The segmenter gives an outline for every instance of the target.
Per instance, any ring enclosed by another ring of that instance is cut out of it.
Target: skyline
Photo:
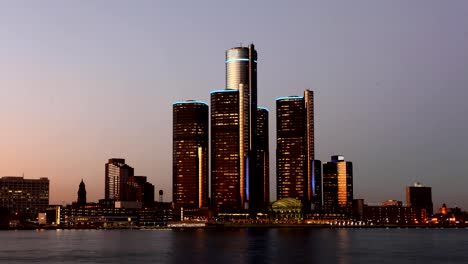
[[[258,51],[258,105],[268,107],[271,117],[276,113],[274,98],[300,94],[306,89],[314,90],[316,109],[316,158],[325,162],[332,155],[341,154],[354,163],[355,198],[363,198],[370,203],[393,199],[404,201],[405,187],[418,181],[432,187],[435,209],[444,201],[450,206],[468,207],[468,201],[463,188],[468,182],[463,164],[467,157],[468,144],[462,138],[468,131],[464,116],[468,111],[464,98],[468,97],[467,84],[468,34],[466,30],[468,5],[462,2],[440,3],[426,1],[381,3],[359,2],[352,4],[313,4],[289,9],[280,4],[271,4],[271,10],[263,10],[261,4],[254,4],[251,11],[232,6],[233,11],[243,11],[245,22],[235,19],[236,12],[225,14],[221,5],[201,6],[198,11],[190,4],[184,9],[147,2],[132,5],[117,1],[113,7],[98,3],[70,4],[52,2],[27,4],[39,8],[7,7],[0,11],[0,32],[7,41],[0,44],[0,55],[5,59],[0,68],[4,75],[0,80],[1,99],[0,114],[4,130],[0,143],[0,176],[16,176],[25,174],[25,178],[49,177],[51,184],[51,204],[75,201],[80,180],[84,178],[90,202],[104,197],[104,164],[110,158],[125,158],[138,175],[145,175],[157,190],[164,189],[166,202],[170,200],[172,187],[171,147],[173,102],[193,99],[209,102],[210,91],[224,88],[224,52],[242,41],[244,45],[254,42]],[[270,200],[276,200],[275,158],[275,129],[270,129]],[[270,128],[275,128],[275,120],[270,118]]]

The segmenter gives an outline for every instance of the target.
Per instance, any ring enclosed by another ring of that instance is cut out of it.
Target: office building
[[[211,93],[211,185],[211,204],[216,208],[224,210],[236,210],[243,209],[247,201],[247,181],[244,173],[241,173],[241,161],[244,162],[244,157],[240,154],[240,142],[239,107],[239,92],[236,90],[216,90]]]
[[[383,204],[382,206],[364,206],[363,221],[369,222],[375,225],[390,224],[395,224],[402,225],[419,223],[414,219],[417,212],[413,207],[406,207],[401,205],[403,204],[399,203],[397,204],[387,205]]]
[[[134,169],[125,163],[125,159],[112,158],[114,159],[109,159],[108,163],[105,164],[105,199],[111,199],[116,200],[123,201],[127,200],[127,189],[129,179],[134,176]]]
[[[323,210],[326,212],[347,213],[351,213],[353,200],[353,170],[352,163],[345,160],[343,156],[332,156],[330,161],[323,164]]]
[[[257,180],[253,182],[252,190],[251,197],[255,195],[261,196],[262,197],[257,199],[262,203],[253,206],[257,208],[263,207],[268,205],[270,201],[269,182],[269,124],[269,113],[268,109],[261,107],[257,107],[257,127],[256,131],[257,135],[257,172],[256,174]]]
[[[182,102],[175,102],[173,105],[173,201],[181,206],[189,208],[199,208],[208,206],[208,133],[209,123],[208,125],[209,112],[208,105],[204,102],[192,100]]]
[[[426,187],[424,186],[420,183],[415,183],[414,186],[407,186],[406,189],[406,199],[407,205],[417,209],[424,209],[427,216],[429,216],[433,214],[433,210],[432,195],[431,187]]]
[[[305,206],[309,207],[320,189],[320,177],[315,177],[315,174],[320,173],[319,166],[314,166],[315,155],[314,142],[314,115],[313,92],[309,90],[305,90],[304,96],[291,96],[278,98],[276,101],[277,115],[277,149],[276,155],[277,177],[277,199],[292,198],[302,201]],[[314,189],[316,185],[318,189]]]
[[[32,179],[24,179],[24,177],[2,177],[0,180],[0,207],[6,208],[12,213],[27,213],[34,214],[45,210],[49,204],[49,182],[48,178]]]

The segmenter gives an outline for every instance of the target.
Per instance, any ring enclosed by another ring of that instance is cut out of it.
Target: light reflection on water
[[[356,229],[280,228],[276,229],[262,228],[252,229],[203,229],[181,230],[83,230],[0,231],[0,263],[144,263],[318,263],[337,263],[341,264],[362,263],[468,263],[468,257],[465,251],[468,246],[468,229]]]

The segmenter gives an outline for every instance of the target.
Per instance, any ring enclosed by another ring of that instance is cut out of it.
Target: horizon
[[[434,209],[446,203],[448,207],[468,208],[468,200],[464,188],[468,183],[463,161],[467,160],[468,143],[462,139],[468,132],[467,114],[468,82],[468,49],[468,2],[415,1],[410,3],[404,1],[380,2],[363,1],[336,3],[301,3],[296,7],[271,2],[267,11],[261,3],[255,3],[245,11],[240,4],[227,11],[221,4],[189,3],[181,9],[176,3],[165,3],[116,1],[112,6],[102,3],[61,3],[54,0],[39,3],[11,3],[0,11],[0,33],[6,41],[0,44],[0,55],[5,59],[0,68],[4,75],[0,80],[0,119],[4,125],[0,145],[0,176],[21,175],[29,179],[47,177],[50,181],[50,204],[58,204],[75,202],[81,178],[85,181],[89,202],[104,198],[104,165],[109,158],[120,157],[135,169],[135,175],[145,175],[157,190],[164,190],[164,201],[172,200],[172,141],[172,103],[192,99],[209,103],[210,91],[225,88],[224,52],[242,42],[253,42],[258,52],[258,105],[270,110],[270,201],[276,201],[275,151],[276,147],[275,98],[301,94],[306,89],[314,90],[315,98],[315,131],[317,159],[326,162],[333,155],[342,155],[354,165],[354,198],[362,198],[370,204],[393,199],[405,202],[405,187],[417,182],[432,188]]]

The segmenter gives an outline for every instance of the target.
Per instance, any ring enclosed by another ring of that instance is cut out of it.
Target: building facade
[[[233,210],[243,209],[247,199],[247,182],[245,177],[245,173],[241,173],[241,162],[244,158],[239,154],[240,144],[239,105],[239,92],[236,90],[219,90],[211,92],[211,196],[211,203],[215,208],[222,209],[235,209]]]
[[[429,216],[433,214],[433,212],[432,191],[431,187],[426,187],[419,183],[415,183],[414,186],[407,186],[406,189],[406,199],[407,205],[418,209],[424,209],[428,217]]]
[[[351,213],[353,200],[353,170],[352,163],[348,161],[345,161],[343,156],[332,156],[330,161],[323,164],[323,210],[327,212],[347,213]]]
[[[125,163],[125,159],[112,158],[114,159],[109,159],[108,163],[105,164],[105,199],[110,199],[123,201],[127,200],[127,192],[128,180],[134,176],[134,169]]]
[[[313,92],[309,90],[305,90],[304,96],[295,96],[281,97],[276,100],[277,117],[277,149],[276,155],[277,177],[277,199],[292,198],[300,200],[309,208],[316,192],[315,186],[320,187],[320,177],[314,177],[314,173],[320,172],[314,168],[315,155],[314,142],[314,115]]]
[[[24,179],[24,177],[2,177],[0,180],[0,207],[6,208],[12,213],[29,213],[34,214],[38,212],[43,211],[49,206],[49,182],[48,178],[32,179]]]
[[[173,202],[189,208],[199,208],[208,206],[208,127],[209,110],[207,104],[199,101],[190,100],[183,102],[177,102],[173,104]]]

